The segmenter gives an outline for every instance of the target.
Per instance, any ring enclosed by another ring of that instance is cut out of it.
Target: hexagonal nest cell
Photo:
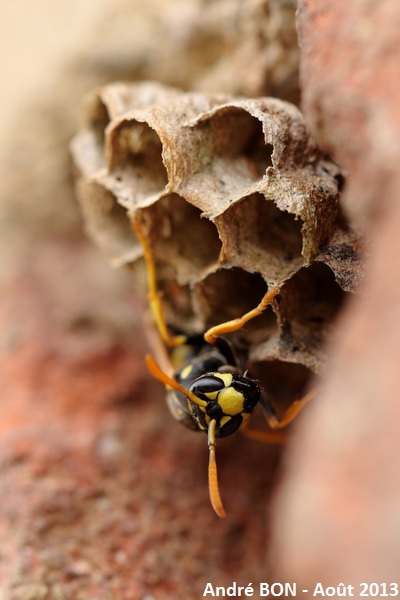
[[[324,342],[345,294],[355,290],[362,274],[360,241],[343,220],[338,203],[343,175],[338,167],[323,155],[309,135],[299,110],[291,104],[272,98],[252,99],[184,92],[160,84],[143,82],[135,84],[111,84],[93,93],[86,104],[86,127],[73,139],[72,150],[78,173],[77,190],[88,234],[118,264],[131,264],[142,259],[142,249],[131,228],[130,219],[140,219],[155,260],[159,288],[163,295],[171,322],[185,332],[202,332],[207,327],[241,315],[255,306],[268,288],[278,286],[281,291],[266,312],[234,335],[235,343],[245,348],[250,362],[258,373],[261,365],[290,365],[295,373],[321,372],[325,361]]]

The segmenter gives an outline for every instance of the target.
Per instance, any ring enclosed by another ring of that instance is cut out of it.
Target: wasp
[[[246,323],[262,314],[280,292],[280,287],[275,287],[268,290],[256,307],[242,316],[210,328],[203,334],[186,335],[182,334],[173,335],[168,327],[164,314],[161,294],[158,289],[155,263],[149,241],[138,218],[131,219],[133,229],[142,247],[147,272],[149,305],[156,328],[168,352],[168,362],[163,356],[163,361],[166,367],[162,368],[152,355],[146,355],[147,367],[152,375],[167,387],[166,401],[172,416],[187,427],[207,433],[209,453],[208,480],[210,501],[215,513],[223,519],[226,515],[219,491],[216,460],[216,439],[231,435],[247,422],[257,404],[261,404],[267,423],[272,430],[277,430],[287,427],[314,395],[314,390],[291,404],[282,417],[278,419],[273,408],[256,380],[252,379],[239,365],[231,344],[225,336],[243,328]],[[276,442],[280,437],[272,435],[277,431],[251,432],[250,437]],[[170,369],[168,364],[176,366],[170,374]]]

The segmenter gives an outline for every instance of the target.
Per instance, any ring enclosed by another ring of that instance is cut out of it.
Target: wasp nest
[[[265,373],[271,371],[284,373],[288,366],[302,377],[302,370],[320,372],[324,362],[324,339],[346,291],[352,291],[357,284],[360,270],[358,244],[344,224],[339,212],[338,196],[343,177],[337,166],[325,158],[308,135],[302,116],[295,106],[273,98],[251,99],[183,92],[154,83],[127,84],[117,83],[98,90],[88,100],[85,114],[86,126],[73,140],[73,154],[79,173],[77,188],[87,230],[91,238],[107,252],[115,265],[142,264],[142,250],[132,231],[129,218],[138,213],[145,226],[155,259],[160,288],[163,292],[169,323],[186,332],[198,331],[238,316],[256,306],[268,287],[284,285],[272,307],[237,334],[238,344],[245,345],[253,370]],[[136,267],[132,270],[140,280],[141,269]]]

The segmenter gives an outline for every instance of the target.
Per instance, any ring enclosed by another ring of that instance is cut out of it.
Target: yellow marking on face
[[[194,367],[190,364],[189,364],[181,371],[180,376],[181,380],[184,380],[188,378],[193,368]]]
[[[222,427],[233,417],[225,415],[227,416],[222,417],[220,420],[220,427]]]
[[[242,393],[238,391],[231,387],[222,390],[219,394],[218,399],[218,403],[222,410],[225,415],[236,415],[242,413],[244,408],[244,397]]]
[[[232,384],[233,376],[231,373],[220,373],[216,372],[215,371],[214,376],[220,378],[224,383],[225,387],[229,387]]]
[[[211,400],[215,400],[215,399],[219,393],[219,389],[218,391],[208,392],[204,393],[205,396]]]

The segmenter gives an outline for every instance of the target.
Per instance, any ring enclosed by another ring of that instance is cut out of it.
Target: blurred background
[[[39,0],[33,3],[28,0],[17,0],[11,3],[3,2],[0,7],[0,63],[3,83],[2,92],[0,131],[4,146],[4,136],[10,129],[18,114],[39,92],[39,88],[55,78],[58,70],[68,56],[73,56],[85,36],[93,27],[96,17],[107,6],[112,4],[107,0],[88,0],[84,2],[59,0]]]

